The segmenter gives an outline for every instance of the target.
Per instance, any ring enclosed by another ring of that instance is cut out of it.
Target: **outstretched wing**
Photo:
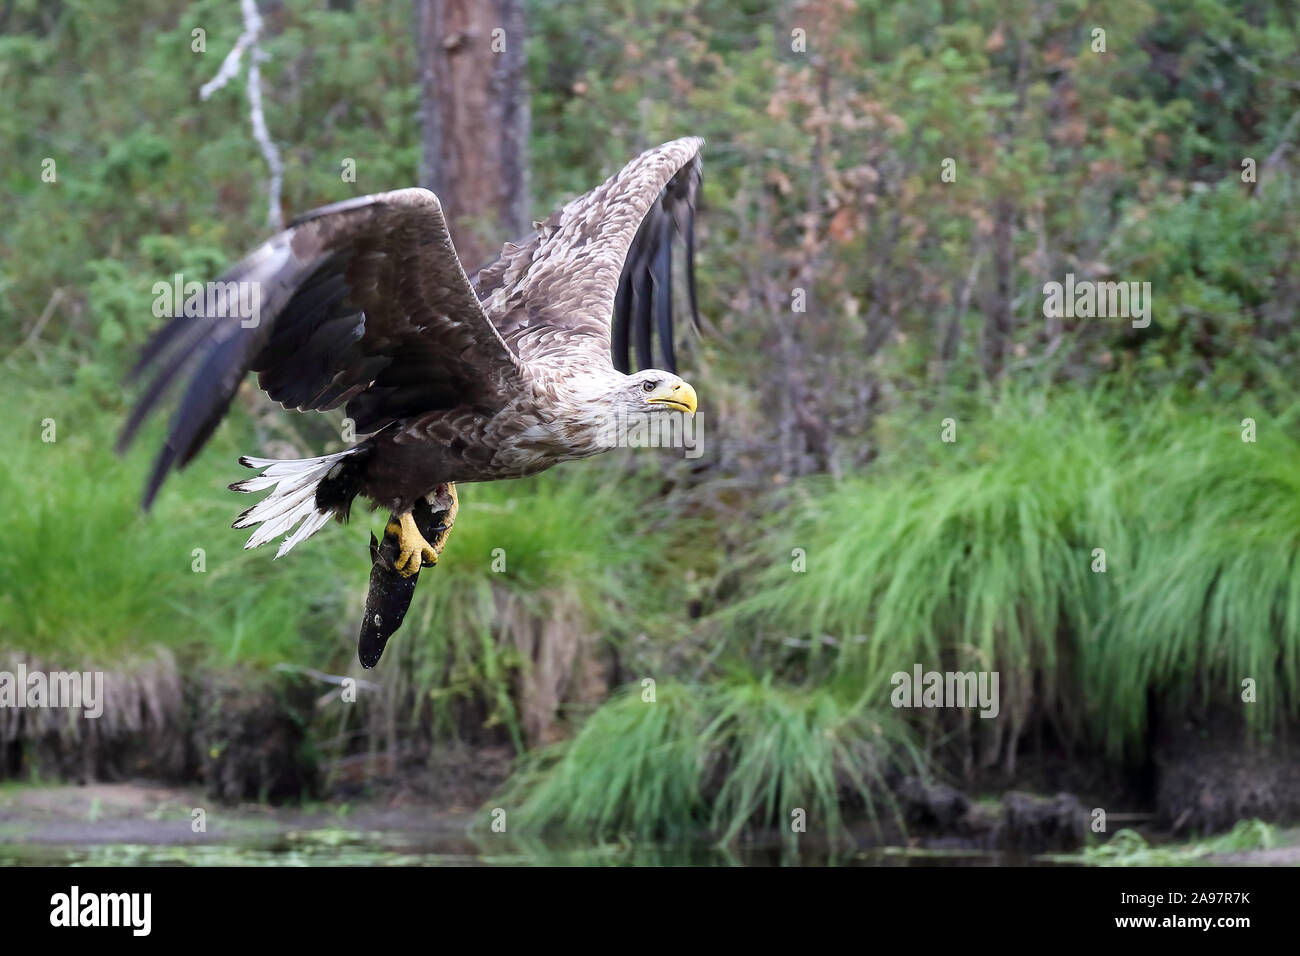
[[[153,378],[123,429],[118,450],[128,447],[140,426],[182,373],[192,369],[189,384],[171,419],[168,434],[144,491],[143,505],[147,510],[170,469],[184,467],[198,453],[224,416],[244,374],[256,370],[260,387],[284,406],[302,411],[332,409],[345,402],[358,433],[372,432],[411,414],[463,404],[499,407],[517,382],[518,361],[486,316],[458,261],[437,197],[427,190],[415,188],[358,198],[318,209],[299,218],[224,275],[192,316],[177,315],[147,344],[131,376],[148,372]],[[251,312],[233,307],[240,291],[256,296],[259,307]]]
[[[692,137],[673,141],[641,154],[605,183],[571,202],[537,226],[537,232],[521,245],[507,243],[500,258],[474,275],[473,283],[496,327],[524,361],[558,360],[575,349],[597,354],[623,372],[629,371],[629,344],[634,344],[639,368],[653,366],[652,333],[657,334],[665,369],[676,372],[672,330],[672,244],[675,234],[685,238],[687,281],[692,317],[698,327],[694,269],[694,212],[701,181],[700,151],[704,140]]]

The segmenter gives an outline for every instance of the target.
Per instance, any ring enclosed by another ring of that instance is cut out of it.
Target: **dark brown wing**
[[[698,323],[694,277],[694,211],[701,181],[700,152],[704,140],[684,137],[643,153],[602,185],[567,204],[539,226],[524,244],[507,244],[498,260],[475,274],[474,285],[500,333],[525,361],[561,361],[575,349],[625,372],[629,370],[629,340],[635,341],[638,366],[652,366],[652,329],[657,333],[666,370],[676,371],[672,332],[671,255],[674,235],[685,237],[687,282],[693,319]]]
[[[698,332],[700,326],[696,291],[694,230],[696,201],[702,178],[699,154],[673,176],[648,211],[630,247],[616,293],[611,327],[611,350],[614,367],[625,373],[630,372],[629,339],[635,344],[637,366],[642,369],[653,367],[652,328],[658,339],[664,370],[677,373],[673,339],[672,274],[672,249],[674,237],[679,235],[685,242],[686,287],[692,324]]]
[[[235,290],[226,283],[251,283],[261,305],[255,319],[215,300],[195,310],[202,314],[174,317],[145,348],[131,376],[149,372],[153,379],[123,429],[118,450],[128,447],[140,426],[183,372],[193,370],[145,489],[143,503],[147,510],[170,469],[183,467],[198,453],[224,416],[243,376],[250,370],[258,372],[258,384],[276,401],[301,411],[333,409],[344,402],[358,433],[371,432],[415,413],[467,404],[499,408],[517,385],[518,361],[485,315],[459,264],[436,195],[424,189],[406,189],[342,202],[305,214],[229,271],[214,287]]]

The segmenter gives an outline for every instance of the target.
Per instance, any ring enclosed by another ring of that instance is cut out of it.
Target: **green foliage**
[[[699,732],[705,727],[704,699],[709,692],[678,685],[665,685],[654,704],[644,704],[636,690],[630,689],[594,713],[572,739],[534,757],[532,767],[516,774],[508,803],[519,808],[514,813],[517,825],[526,831],[557,827],[588,833],[629,832],[686,837],[703,824],[707,810],[699,788],[704,762],[704,744]]]
[[[1000,671],[1004,716],[1016,727],[1049,712],[1054,726],[1074,741],[1141,750],[1150,689],[1176,706],[1239,706],[1243,678],[1255,680],[1259,702],[1243,708],[1246,723],[1264,734],[1300,708],[1300,442],[1288,434],[1292,416],[1263,418],[1259,443],[1242,442],[1241,415],[1184,403],[1129,405],[1121,397],[1063,392],[1048,397],[1012,393],[974,421],[959,423],[955,444],[938,442],[938,423],[914,423],[894,453],[884,452],[872,478],[813,482],[754,548],[755,578],[749,597],[725,613],[739,645],[755,629],[775,647],[785,637],[834,638],[836,651],[812,650],[810,667],[827,655],[830,680],[884,687],[889,675],[921,663],[926,669]],[[795,547],[807,551],[807,572],[792,572],[789,557]]]
[[[1139,426],[1142,451],[1131,463],[1125,520],[1133,543],[1132,571],[1123,578],[1122,594],[1095,632],[1094,652],[1083,657],[1088,685],[1098,705],[1098,718],[1113,748],[1143,731],[1144,708],[1136,705],[1149,687],[1176,706],[1187,708],[1242,707],[1248,725],[1261,735],[1300,710],[1300,443],[1296,438],[1296,408],[1278,416],[1241,406],[1238,414],[1165,404]],[[1243,418],[1258,418],[1258,442],[1242,442]],[[1242,705],[1244,680],[1253,681],[1256,702]]]
[[[1268,849],[1277,843],[1276,829],[1262,820],[1241,820],[1226,834],[1186,844],[1152,845],[1137,831],[1126,829],[1116,832],[1106,843],[1086,848],[1082,855],[1084,862],[1095,865],[1110,866],[1163,866],[1194,865],[1209,862],[1205,858],[1217,855]],[[1076,857],[1059,857],[1063,861],[1073,861]]]
[[[16,341],[16,330],[30,328],[56,287],[71,293],[47,331],[47,339],[67,342],[96,359],[116,363],[152,326],[150,288],[178,271],[205,280],[261,239],[266,229],[266,166],[250,133],[243,73],[203,102],[197,92],[217,71],[242,28],[238,8],[218,0],[146,0],[126,6],[93,0],[76,0],[55,6],[21,3],[7,12],[9,35],[0,38],[0,80],[9,101],[23,106],[0,115],[0,151],[7,159],[0,180],[11,203],[0,242],[0,330]],[[409,0],[362,0],[336,10],[310,0],[293,0],[266,14],[265,61],[261,66],[267,125],[280,147],[285,169],[283,205],[287,215],[326,203],[415,182],[418,159],[417,98]],[[56,182],[41,179],[45,159],[55,160]],[[355,160],[355,183],[341,176],[345,159]],[[203,29],[205,50],[195,50],[194,29]]]
[[[527,832],[564,831],[575,833],[689,839],[706,832],[725,842],[751,827],[777,827],[784,839],[797,842],[791,812],[804,809],[808,827],[833,839],[845,835],[844,806],[855,805],[874,821],[889,805],[884,774],[911,755],[907,739],[894,714],[839,697],[826,689],[787,689],[743,675],[711,684],[660,683],[649,701],[638,686],[625,690],[594,713],[572,739],[532,756],[499,801],[512,806],[511,825]]]
[[[364,543],[353,529],[351,551],[345,551],[337,537],[307,561],[270,563],[270,553],[243,554],[241,536],[228,529],[239,500],[224,490],[237,454],[228,429],[222,432],[212,450],[184,476],[185,494],[173,487],[165,491],[152,515],[142,515],[139,504],[145,454],[118,460],[105,439],[113,435],[119,420],[96,407],[95,398],[79,388],[15,390],[9,400],[15,429],[0,467],[0,494],[6,502],[6,532],[0,554],[0,573],[9,584],[0,595],[0,643],[55,661],[112,660],[158,645],[174,648],[202,648],[202,657],[217,662],[270,662],[301,657],[303,634],[323,631],[345,608],[335,581],[361,577],[347,572],[346,557],[363,554]],[[52,420],[54,442],[42,441],[46,421]]]
[[[1105,344],[1111,348],[1132,347],[1126,367],[1135,378],[1153,385],[1175,383],[1232,402],[1248,391],[1267,399],[1286,400],[1296,373],[1295,356],[1300,346],[1292,320],[1297,299],[1291,270],[1297,251],[1294,217],[1297,185],[1294,177],[1273,175],[1253,198],[1233,176],[1184,196],[1163,195],[1148,203],[1127,204],[1116,225],[1108,267],[1111,278],[1140,275],[1151,284],[1153,302],[1151,335],[1138,339],[1117,329]]]

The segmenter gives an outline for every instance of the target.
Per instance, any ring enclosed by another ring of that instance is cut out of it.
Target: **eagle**
[[[357,496],[391,512],[382,545],[371,534],[372,578],[359,651],[364,666],[373,666],[405,612],[419,569],[436,564],[460,509],[456,484],[523,477],[612,448],[611,424],[658,412],[696,414],[697,392],[677,374],[673,343],[673,247],[682,239],[691,323],[700,328],[695,281],[695,222],[703,140],[690,136],[643,152],[599,186],[568,203],[470,277],[457,256],[439,198],[427,189],[409,188],[347,200],[303,214],[197,295],[147,342],[128,378],[149,380],[121,432],[117,449],[126,452],[140,428],[180,379],[189,376],[143,490],[142,507],[147,513],[168,474],[191,463],[221,422],[247,372],[256,372],[259,387],[285,408],[305,412],[343,408],[361,440],[340,452],[296,461],[243,456],[240,463],[261,473],[230,485],[233,491],[271,493],[236,518],[234,528],[255,527],[246,549],[282,538],[278,558],[335,519],[345,523]],[[653,340],[657,339],[663,368],[654,367]]]

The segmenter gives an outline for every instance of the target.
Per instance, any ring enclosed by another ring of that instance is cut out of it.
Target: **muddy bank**
[[[397,798],[371,799],[347,806],[346,817],[341,816],[337,806],[322,804],[277,807],[259,803],[218,804],[201,788],[138,782],[134,783],[15,787],[0,790],[0,843],[81,845],[98,843],[192,845],[228,841],[265,841],[304,831],[336,830],[344,820],[348,829],[360,832],[399,831],[464,834],[470,816],[468,812],[450,810],[417,800]]]
[[[407,684],[395,689],[360,680],[352,702],[342,700],[338,685],[312,675],[280,670],[183,668],[170,655],[161,654],[105,672],[106,700],[102,717],[88,720],[76,711],[49,709],[0,710],[0,781],[52,780],[88,784],[148,779],[165,786],[198,787],[207,803],[230,805],[252,801],[275,805],[320,799],[338,801],[377,796],[422,800],[446,807],[477,807],[510,775],[514,753],[504,729],[471,730],[487,723],[487,714],[466,710],[461,716],[468,729],[462,742],[436,742],[431,723],[409,720],[409,713],[418,711],[417,690]],[[55,669],[34,661],[27,666]]]
[[[319,791],[320,757],[312,744],[317,690],[309,681],[292,674],[206,669],[184,672],[172,655],[164,652],[104,673],[105,697],[102,716],[91,720],[72,710],[22,708],[0,712],[0,780],[55,779],[83,783],[149,778],[172,784],[202,784],[212,800],[231,802],[245,800],[283,801],[313,796]],[[29,668],[56,670],[35,662]]]
[[[1283,732],[1265,746],[1243,744],[1244,730],[1235,715],[1218,713],[1206,716],[1165,718],[1158,727],[1153,751],[1154,805],[1159,817],[1159,825],[1175,833],[1214,832],[1230,827],[1237,820],[1251,818],[1290,823],[1300,819],[1300,736],[1294,727],[1283,727]]]
[[[1300,721],[1291,721],[1263,740],[1249,731],[1239,710],[1223,709],[1190,716],[1184,708],[1153,698],[1144,749],[1120,760],[1096,750],[1059,745],[1048,731],[1032,735],[1016,754],[1013,772],[1002,763],[943,775],[944,755],[934,762],[943,782],[908,779],[895,789],[912,833],[935,845],[965,845],[1036,852],[1076,849],[1089,839],[1104,840],[1120,829],[1134,828],[1163,840],[1226,832],[1240,821],[1254,819],[1285,826],[1300,823]],[[956,768],[964,763],[958,758],[945,761]]]
[[[1069,852],[1082,849],[1087,839],[1087,810],[1076,796],[1065,792],[1048,797],[1011,790],[999,798],[974,799],[956,788],[912,777],[904,780],[897,795],[911,839],[929,848],[970,848],[1026,854],[1052,852]]]

